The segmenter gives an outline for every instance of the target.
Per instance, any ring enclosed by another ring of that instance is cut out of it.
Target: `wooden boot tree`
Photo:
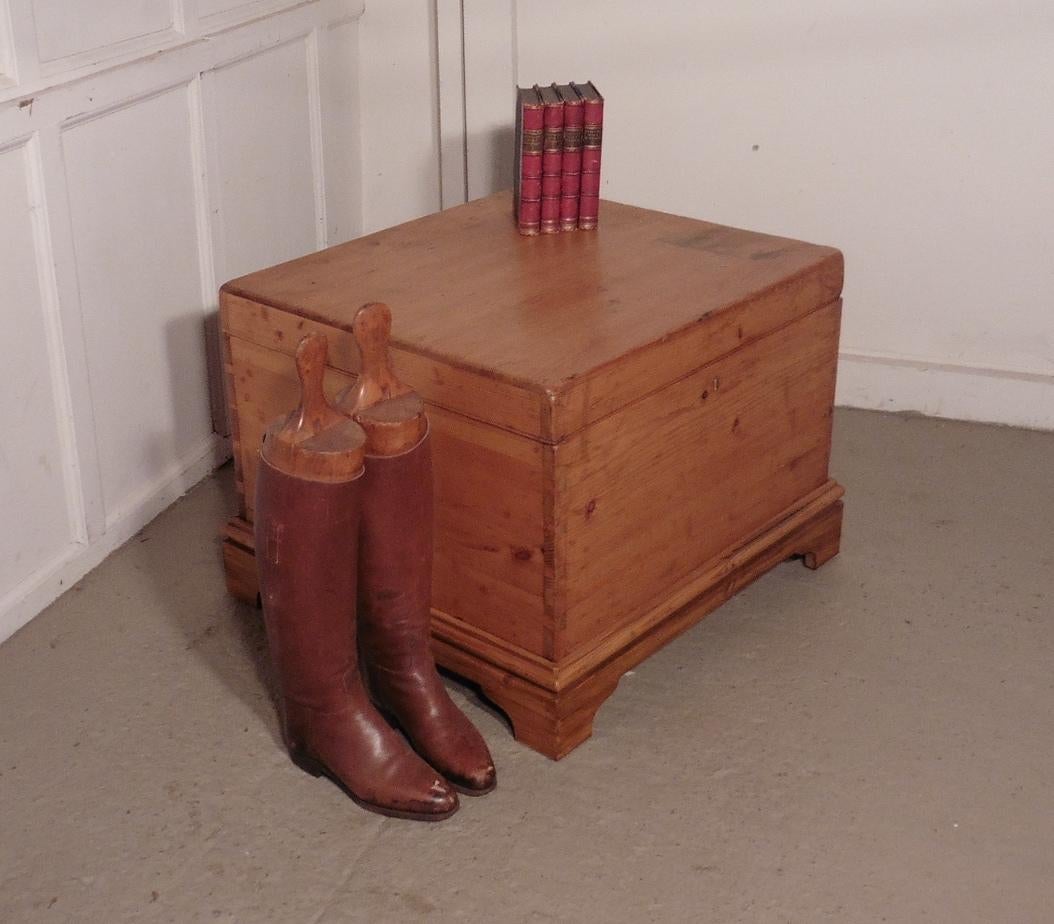
[[[396,376],[390,359],[391,311],[384,303],[367,303],[358,310],[353,321],[352,330],[361,355],[361,369],[357,381],[338,397],[337,408],[357,422],[367,434],[367,451],[372,455],[391,456],[407,451],[419,442],[428,428],[422,398]]]
[[[298,345],[295,358],[301,389],[300,405],[285,418],[277,420],[265,433],[261,454],[267,462],[287,474],[316,481],[340,482],[353,478],[362,470],[367,440],[362,428],[332,407],[325,396],[323,386],[327,355],[327,341],[323,334],[309,334]]]

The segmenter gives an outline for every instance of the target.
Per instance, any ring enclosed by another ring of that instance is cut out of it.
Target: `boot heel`
[[[293,763],[299,768],[313,777],[317,778],[323,775],[325,771],[321,764],[313,758],[302,752],[290,752],[290,756]]]

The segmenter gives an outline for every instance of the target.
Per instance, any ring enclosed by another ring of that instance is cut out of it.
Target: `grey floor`
[[[629,675],[599,715],[593,739],[558,764],[516,744],[503,721],[464,687],[450,686],[491,743],[500,774],[499,789],[438,826],[395,821],[364,813],[330,784],[298,772],[279,748],[258,615],[225,596],[216,529],[233,504],[229,471],[201,484],[0,649],[0,921],[326,922],[347,921],[1054,922],[1054,435],[858,412],[839,413],[833,474],[848,487],[843,553],[816,574],[787,562]]]

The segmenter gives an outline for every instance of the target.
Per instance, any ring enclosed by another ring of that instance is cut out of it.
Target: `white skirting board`
[[[975,367],[844,351],[840,354],[836,402],[840,406],[895,412],[915,412],[925,416],[998,424],[1040,430],[1054,430],[1054,374]]]
[[[0,643],[8,638],[126,542],[181,496],[231,457],[229,439],[212,435],[184,459],[178,462],[137,499],[115,515],[105,532],[90,543],[71,544],[60,556],[15,587],[0,602]]]

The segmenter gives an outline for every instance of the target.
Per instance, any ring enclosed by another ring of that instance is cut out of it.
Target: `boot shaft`
[[[428,652],[433,545],[433,490],[430,437],[427,433],[412,449],[397,456],[367,456],[363,484],[359,577],[360,623],[363,645],[381,666],[396,668],[406,658]]]
[[[357,575],[355,570],[362,499],[362,476],[345,482],[329,483],[300,478],[284,473],[261,457],[256,492],[255,535],[262,601],[269,645],[284,697],[304,706],[324,710],[343,707],[348,675],[355,671]]]

